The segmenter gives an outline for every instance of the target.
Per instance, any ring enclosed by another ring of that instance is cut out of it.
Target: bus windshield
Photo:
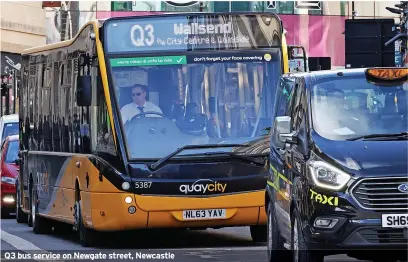
[[[344,140],[367,135],[378,134],[397,134],[408,131],[408,123],[407,119],[408,113],[407,104],[408,82],[402,85],[387,86],[375,85],[368,82],[363,75],[361,78],[356,77],[346,78],[340,80],[328,79],[320,82],[313,87],[311,96],[312,114],[312,120],[315,131],[324,137],[333,140]]]
[[[266,135],[271,124],[271,114],[274,92],[278,78],[282,73],[282,31],[280,19],[273,14],[173,14],[171,15],[117,18],[106,21],[104,34],[105,38],[104,44],[108,60],[108,66],[115,95],[128,155],[132,159],[159,159],[186,145],[202,145],[223,143],[234,144],[250,143],[255,144]],[[229,148],[187,150],[178,155],[201,154],[208,151],[225,151]],[[251,152],[255,154],[256,150],[247,150],[246,154]]]
[[[279,58],[272,60],[272,55],[263,53],[256,54],[218,54],[214,61],[235,57],[239,62],[193,62],[206,60],[210,55],[175,56],[168,59],[176,62],[182,60],[193,61],[183,65],[143,66],[120,66],[126,61],[142,61],[146,58],[120,58],[111,60],[113,79],[130,158],[160,158],[183,146],[193,144],[236,143],[242,143],[255,140],[260,136],[268,133],[264,130],[271,125],[270,115],[272,107],[272,90],[276,81],[269,80],[278,78],[281,71]],[[147,59],[154,60],[167,59],[161,57]],[[191,154],[190,150],[184,154]]]

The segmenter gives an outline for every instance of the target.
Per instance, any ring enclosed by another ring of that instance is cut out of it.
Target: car
[[[3,142],[1,148],[0,162],[1,182],[1,198],[2,216],[9,216],[10,214],[15,212],[16,192],[16,182],[19,172],[18,160],[19,144],[19,136],[17,135],[7,136]]]
[[[0,126],[1,144],[5,139],[7,137],[13,135],[19,134],[19,115],[17,114],[13,114],[11,115],[5,115],[0,118]]]
[[[323,262],[325,255],[345,254],[358,259],[378,261],[406,261],[408,242],[408,98],[408,68],[361,68],[353,69],[321,71],[305,73],[287,74],[281,77],[275,101],[270,141],[270,172],[266,186],[265,205],[267,216],[267,248],[269,261]]]

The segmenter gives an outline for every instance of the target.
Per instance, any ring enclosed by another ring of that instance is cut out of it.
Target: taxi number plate
[[[391,228],[407,228],[408,226],[408,214],[382,214],[382,227]]]
[[[226,209],[208,209],[206,210],[184,210],[183,213],[183,220],[193,220],[212,219],[221,219],[226,218]]]

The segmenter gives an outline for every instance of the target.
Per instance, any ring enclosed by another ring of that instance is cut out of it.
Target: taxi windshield
[[[344,140],[360,136],[364,136],[374,134],[395,134],[406,132],[408,123],[407,115],[408,115],[407,103],[408,81],[401,85],[387,86],[375,85],[368,82],[364,76],[362,77],[351,77],[339,79],[330,79],[324,80],[313,86],[311,94],[312,121],[314,130],[320,135],[328,139],[335,140]]]
[[[271,60],[263,53],[259,55],[249,54],[247,59],[241,54],[236,57],[227,55],[232,58],[229,62],[218,62],[221,60],[206,55],[187,58],[185,56],[161,58],[135,58],[129,63],[118,58],[118,60],[110,59],[114,86],[129,157],[133,159],[142,158],[156,159],[161,158],[186,145],[202,145],[223,143],[232,144],[240,144],[253,141],[268,133],[267,129],[271,124],[271,111],[273,107],[273,93],[272,89],[276,84],[280,71],[280,62]],[[159,61],[163,59],[163,65],[155,66],[145,66],[150,61]],[[200,154],[204,150],[188,150],[179,156],[195,153]],[[216,150],[225,152],[229,149],[220,148]],[[239,62],[231,61],[235,57]],[[220,55],[222,59],[228,56]],[[182,64],[187,60],[191,62]]]

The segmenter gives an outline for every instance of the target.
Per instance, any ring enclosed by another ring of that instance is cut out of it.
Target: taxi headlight
[[[327,189],[334,190],[339,190],[343,188],[348,182],[351,178],[350,175],[335,167],[323,161],[310,161],[308,164],[312,179],[316,186]]]
[[[16,178],[8,177],[1,177],[1,182],[8,184],[14,185],[16,181]]]

